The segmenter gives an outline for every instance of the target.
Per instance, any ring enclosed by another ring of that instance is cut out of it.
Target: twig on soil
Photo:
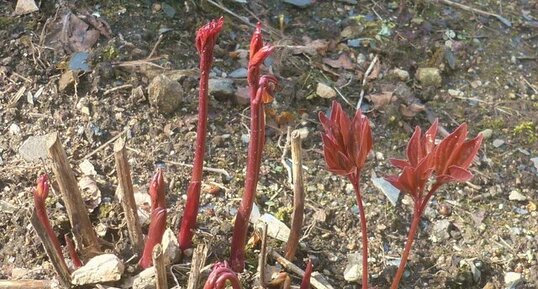
[[[164,259],[163,249],[161,244],[158,244],[154,246],[152,253],[153,263],[155,267],[156,275],[156,289],[168,289],[166,270],[165,266]]]
[[[261,236],[261,245],[258,262],[258,266],[259,284],[260,288],[266,288],[266,282],[265,269],[267,258],[267,223],[265,222],[264,221],[260,230]]]
[[[53,282],[49,280],[0,280],[0,289],[49,289],[53,288]]]
[[[299,131],[295,130],[292,134],[291,139],[292,170],[293,176],[293,191],[294,195],[291,228],[289,237],[287,241],[285,257],[289,260],[294,260],[296,251],[299,243],[304,216],[304,205],[305,199],[303,181],[302,153],[301,142],[301,137]]]
[[[125,216],[125,220],[127,224],[130,240],[136,252],[140,254],[144,246],[142,231],[138,216],[131,176],[130,167],[127,158],[125,146],[125,138],[119,138],[114,145],[115,166],[118,178],[118,187],[116,192],[119,200],[120,200]]]
[[[158,60],[162,58],[160,57],[152,57],[154,58],[149,58],[141,60],[126,61],[122,62],[118,62],[111,64],[114,66],[124,67],[135,66],[147,65],[162,69],[164,70],[165,68],[159,65],[152,62],[150,61]]]
[[[291,128],[289,125],[287,128],[286,139],[284,145],[285,146],[280,146],[280,140],[282,135],[279,136],[278,142],[280,147],[282,147],[281,163],[287,171],[288,173],[288,181],[292,186],[293,182],[292,170],[291,168],[288,164],[286,160],[286,157],[288,150],[290,146],[291,132]]]
[[[365,90],[364,88],[368,79],[368,77],[371,73],[372,72],[375,65],[379,60],[379,56],[377,55],[376,54],[373,60],[372,60],[363,77],[361,88],[360,97],[359,95],[359,100],[357,103],[356,110],[359,110],[363,100],[365,92]]]
[[[228,179],[229,179],[233,178],[231,176],[226,170],[217,168],[208,167],[204,166],[203,169],[203,171],[205,171],[217,173],[223,175]],[[168,164],[182,166],[192,168],[193,165],[191,164],[187,164],[179,162],[171,161],[163,161]]]
[[[93,151],[88,154],[84,157],[81,159],[87,159],[89,158],[101,150],[106,147],[110,144],[115,141],[126,133],[130,128],[131,127],[128,127],[125,129],[117,135],[113,137],[109,140],[97,148]]]
[[[132,84],[124,84],[126,85],[122,85],[111,88],[107,90],[103,93],[103,95],[107,95],[115,91],[123,89],[132,88]]]
[[[156,42],[147,58],[147,59],[151,59],[151,58],[155,52],[158,46],[162,41],[164,37],[164,34],[160,34],[157,41]]]
[[[198,284],[199,282],[201,273],[207,258],[208,248],[205,244],[199,244],[193,252],[190,275],[188,281],[187,285],[187,289],[194,289],[198,288]]]
[[[436,2],[467,11],[487,16],[491,16],[496,18],[501,22],[508,27],[512,27],[512,23],[508,20],[500,15],[489,12],[474,8],[468,6],[463,4],[457,3],[447,0],[433,0]]]
[[[92,256],[99,252],[101,247],[93,228],[77,182],[75,176],[67,159],[67,156],[58,136],[57,131],[48,136],[46,142],[48,153],[53,162],[53,171],[59,185],[62,196],[65,205],[75,239],[80,246],[84,256]]]
[[[55,270],[58,275],[60,282],[64,287],[69,288],[71,284],[71,279],[70,274],[63,257],[56,249],[52,239],[50,237],[46,232],[46,229],[39,219],[37,213],[34,211],[31,216],[31,222],[36,232],[41,240],[47,254]],[[29,288],[27,287],[5,287],[8,288]],[[1,284],[0,288],[2,288]]]
[[[287,269],[300,276],[303,277],[305,272],[294,264],[273,250],[270,250],[272,257],[286,269]],[[311,276],[310,282],[313,287],[319,289],[332,289],[333,287],[329,285],[330,286],[327,286],[323,284],[317,279],[316,280],[316,276]]]

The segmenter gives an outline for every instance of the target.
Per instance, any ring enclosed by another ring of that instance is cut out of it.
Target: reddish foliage
[[[310,287],[310,279],[313,268],[311,260],[309,259],[301,284],[300,289],[309,289]]]
[[[82,263],[76,251],[75,246],[73,241],[69,236],[69,234],[65,234],[64,237],[66,244],[67,249],[71,258],[71,260],[75,269],[77,269],[82,266]]]
[[[228,265],[228,264],[225,260],[223,263],[219,262],[214,264],[213,269],[208,278],[203,288],[204,289],[223,289],[227,288],[226,285],[226,281],[229,281],[231,284],[233,289],[241,289],[240,283],[236,274]]]

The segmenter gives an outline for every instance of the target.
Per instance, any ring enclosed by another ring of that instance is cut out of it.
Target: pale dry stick
[[[266,288],[266,282],[265,269],[267,261],[267,223],[263,222],[261,229],[260,227],[261,239],[262,237],[260,251],[258,259],[258,266],[259,284],[260,288]]]
[[[340,92],[340,90],[335,87],[332,88],[338,93],[338,94],[349,106],[354,107],[352,103]]]
[[[432,0],[435,2],[441,3],[450,6],[458,8],[467,11],[487,16],[495,17],[496,18],[501,22],[508,27],[509,27],[513,26],[511,22],[505,18],[497,14],[485,11],[468,6],[458,3],[447,0]]]
[[[280,140],[282,135],[279,136],[278,143],[280,147],[282,147],[282,149],[281,162],[284,168],[286,168],[288,175],[288,183],[293,184],[292,168],[287,164],[286,157],[287,153],[290,146],[291,138],[291,128],[289,125],[287,128],[286,139],[284,145],[284,146],[280,146]]]
[[[363,77],[361,88],[360,97],[359,95],[359,100],[357,103],[356,110],[359,110],[363,100],[365,92],[364,86],[366,85],[367,81],[367,80],[375,65],[379,60],[378,54],[377,56],[376,54],[373,60],[372,60]]]
[[[203,171],[205,171],[217,173],[223,175],[228,179],[231,179],[231,176],[226,170],[217,168],[208,167],[204,166],[203,169]],[[165,163],[187,167],[192,168],[193,166],[192,164],[188,164],[172,161],[165,161]]]
[[[128,127],[125,129],[117,135],[113,137],[109,140],[91,152],[81,159],[87,159],[103,149],[126,133],[130,128],[131,127]]]
[[[118,90],[130,88],[134,87],[131,85],[133,84],[125,84],[123,85],[117,86],[109,89],[104,92],[103,95],[107,95]]]
[[[53,282],[49,280],[0,280],[0,289],[52,289],[53,287]]]
[[[58,275],[60,284],[68,289],[71,284],[71,279],[69,270],[66,265],[64,258],[56,249],[53,242],[50,237],[46,232],[45,228],[39,219],[35,211],[31,214],[31,222],[42,243],[46,253],[48,256],[55,270]],[[17,288],[15,287],[6,287],[9,288]],[[19,287],[22,288],[28,288],[26,287]]]
[[[164,34],[160,34],[157,41],[156,42],[147,58],[147,59],[151,59],[156,50],[158,46],[162,41],[164,37]]]
[[[304,276],[304,271],[282,256],[275,251],[270,249],[272,257],[285,268],[302,277]],[[310,282],[312,287],[319,289],[333,289],[333,287],[329,285],[327,286],[322,283],[317,279],[316,280],[316,276],[311,276]]]
[[[87,256],[92,256],[97,254],[100,250],[100,243],[94,231],[90,219],[74,174],[68,161],[67,156],[56,131],[47,137],[46,142],[48,153],[53,161],[52,169],[58,182],[63,199],[75,238],[85,252]]]
[[[302,143],[300,132],[296,130],[292,132],[291,141],[292,168],[293,178],[293,194],[294,194],[292,218],[290,234],[286,246],[285,258],[292,261],[295,259],[295,255],[300,239],[304,216],[304,203],[305,199],[303,177],[302,154],[301,141]]]
[[[208,248],[205,244],[201,244],[196,247],[193,254],[191,265],[191,269],[190,274],[187,285],[187,289],[194,289],[198,288],[198,284],[200,279],[200,276],[207,258]]]
[[[152,253],[153,263],[155,267],[156,275],[156,289],[168,289],[167,278],[166,273],[166,269],[164,261],[165,257],[163,253],[163,249],[161,244],[158,244],[154,246]]]
[[[144,245],[142,230],[138,216],[136,203],[135,201],[130,168],[125,147],[125,138],[119,138],[114,144],[114,150],[115,164],[118,180],[118,187],[116,191],[118,198],[120,201],[124,212],[131,243],[135,250],[139,254],[142,252]]]

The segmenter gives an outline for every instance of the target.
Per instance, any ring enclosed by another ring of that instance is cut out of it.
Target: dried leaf
[[[353,69],[354,67],[353,61],[351,59],[346,53],[342,53],[336,60],[329,58],[325,58],[323,59],[323,63],[324,63],[334,68],[336,68]]]
[[[371,94],[365,97],[374,104],[374,109],[378,109],[383,107],[391,103],[395,100],[397,99],[394,95],[393,91],[384,91],[375,94]]]

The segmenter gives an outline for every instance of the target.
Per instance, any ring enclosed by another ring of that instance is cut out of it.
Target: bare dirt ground
[[[434,197],[422,221],[401,288],[538,288],[538,5],[532,1],[463,1],[459,3],[501,15],[503,21],[432,1],[409,1],[402,11],[397,1],[316,1],[303,8],[279,1],[168,1],[79,1],[70,3],[62,1],[42,1],[38,12],[12,17],[16,5],[10,1],[0,2],[0,279],[51,279],[55,274],[29,221],[34,183],[39,173],[50,172],[50,160],[31,160],[23,154],[37,152],[22,145],[31,137],[58,131],[79,180],[87,174],[101,192],[87,195],[88,204],[95,205],[90,218],[102,238],[116,245],[110,249],[126,260],[133,255],[126,244],[127,231],[115,193],[117,184],[110,140],[122,133],[127,139],[135,191],[145,193],[156,163],[165,163],[168,188],[168,226],[175,231],[181,218],[190,171],[196,130],[198,66],[194,38],[196,27],[222,15],[226,24],[218,39],[211,77],[229,85],[210,100],[209,131],[205,166],[225,170],[230,176],[207,171],[195,243],[210,244],[208,263],[228,258],[233,219],[243,187],[248,131],[248,111],[241,89],[247,85],[243,69],[253,24],[260,20],[266,30],[265,38],[278,48],[265,69],[279,78],[279,89],[268,113],[267,137],[256,204],[262,212],[271,213],[289,226],[292,196],[283,154],[288,127],[309,132],[303,141],[307,201],[303,237],[295,264],[303,269],[308,258],[334,288],[356,288],[356,283],[343,279],[349,255],[360,251],[360,227],[354,193],[345,180],[325,171],[317,112],[328,110],[333,99],[342,103],[347,111],[352,113],[363,92],[364,96],[361,106],[373,125],[374,149],[361,180],[369,229],[371,283],[387,289],[410,226],[411,202],[403,195],[395,207],[371,181],[395,172],[387,159],[402,157],[414,125],[426,128],[436,116],[449,132],[462,122],[468,122],[471,137],[482,132],[486,137],[472,170],[475,176],[470,183],[446,186]],[[164,72],[181,86],[179,107],[171,112],[155,107],[148,99],[147,87],[154,77]],[[54,192],[47,202],[51,221],[59,236],[71,230],[52,175]],[[84,37],[65,38],[65,18],[69,12],[92,25],[81,29]],[[245,288],[253,288],[257,263],[258,245],[248,248],[247,272],[242,277]],[[67,78],[77,46],[88,50],[88,70]],[[172,271],[183,289],[188,270]],[[272,239],[269,246],[281,251],[283,243]],[[89,162],[95,171],[90,173],[79,164]],[[317,93],[319,83],[329,86],[325,92]],[[517,284],[506,284],[506,277],[515,277]],[[180,263],[188,264],[191,260],[186,256]],[[298,277],[292,274],[294,284],[299,284]]]

